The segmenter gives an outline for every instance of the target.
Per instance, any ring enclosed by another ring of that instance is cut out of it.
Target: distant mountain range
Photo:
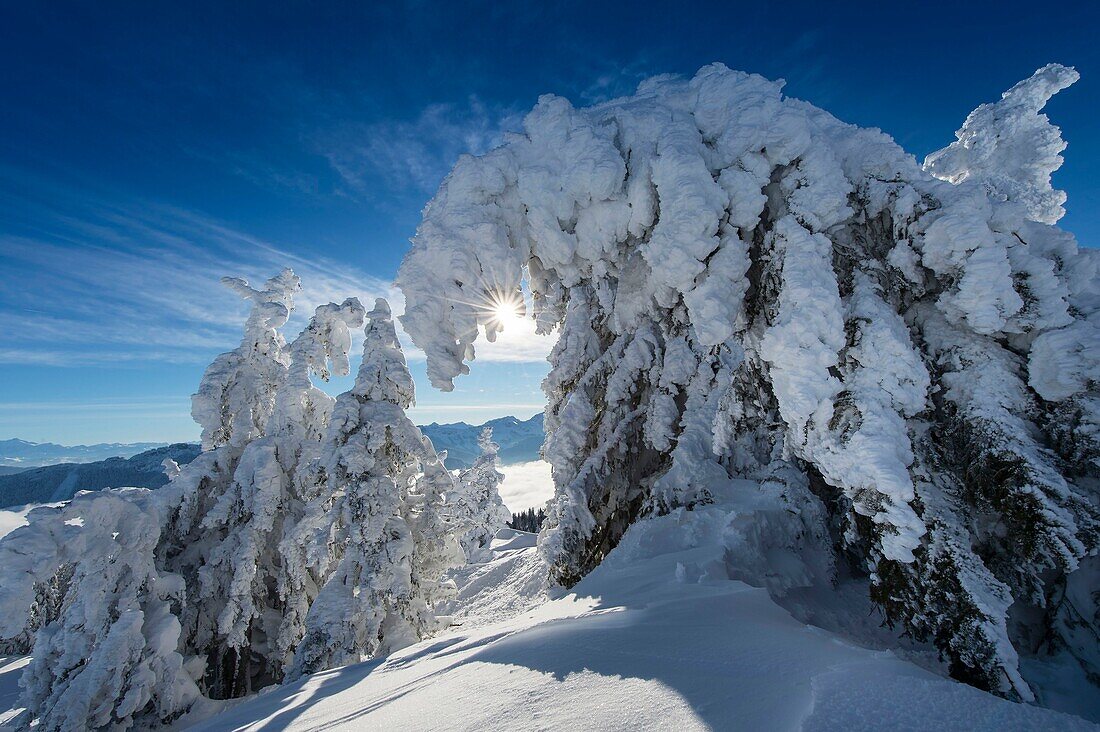
[[[66,446],[50,443],[37,443],[18,439],[0,440],[0,466],[20,469],[67,463],[88,463],[115,457],[127,458],[156,447],[162,447],[167,444],[154,442],[125,444],[117,443],[107,443],[88,445]]]
[[[68,500],[78,491],[127,486],[158,488],[168,482],[161,464],[165,458],[171,458],[182,464],[192,461],[200,452],[199,445],[182,443],[154,448],[128,458],[114,457],[92,463],[67,463],[27,469],[14,474],[0,475],[0,509],[35,503],[44,503]]]
[[[21,440],[0,440],[0,509],[30,504],[68,500],[78,491],[130,486],[157,488],[168,482],[160,463],[170,457],[182,466],[200,454],[199,445],[184,443],[168,445],[154,443],[106,444],[67,447],[50,443],[34,443]],[[420,427],[437,449],[447,451],[446,466],[451,469],[469,468],[480,452],[477,439],[484,426],[493,428],[493,439],[499,444],[501,463],[512,464],[537,460],[543,440],[543,415],[540,413],[525,421],[509,416],[480,425],[463,423],[433,424]],[[47,455],[55,455],[54,464],[42,464]],[[105,460],[95,455],[107,455]]]
[[[526,421],[510,416],[488,421],[482,425],[473,426],[463,422],[443,424],[435,423],[419,427],[423,433],[431,439],[437,451],[447,450],[445,463],[448,468],[455,469],[469,467],[479,454],[478,437],[485,426],[492,427],[493,439],[500,447],[499,455],[503,465],[538,460],[544,437],[543,413],[540,412]]]

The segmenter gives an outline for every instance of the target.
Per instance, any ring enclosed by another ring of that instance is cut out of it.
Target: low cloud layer
[[[499,489],[502,498],[509,509],[514,513],[534,507],[540,507],[553,496],[553,485],[549,463],[542,460],[503,466],[499,468],[505,477]]]

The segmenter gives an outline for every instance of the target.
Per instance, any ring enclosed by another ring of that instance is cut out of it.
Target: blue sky
[[[1088,246],[1100,242],[1100,138],[1097,134],[1100,57],[1094,37],[1100,16],[1095,3],[951,5],[888,3],[621,3],[339,3],[5,3],[0,12],[0,312],[0,436],[64,443],[195,439],[188,398],[210,358],[236,344],[243,308],[216,280],[225,273],[259,280],[288,263],[304,278],[303,310],[329,298],[385,296],[427,200],[460,152],[485,150],[547,91],[563,95],[579,105],[630,92],[643,76],[669,72],[688,75],[712,60],[787,81],[787,94],[811,101],[849,122],[883,128],[918,158],[948,143],[968,112],[1052,60],[1077,67],[1084,78],[1047,107],[1070,145],[1054,184],[1070,193],[1064,225]],[[539,410],[544,346],[521,334],[483,357],[450,395],[431,391],[416,353],[409,354],[418,389],[417,421],[472,421]]]

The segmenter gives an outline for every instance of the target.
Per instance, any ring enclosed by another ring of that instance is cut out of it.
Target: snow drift
[[[535,554],[534,536],[506,530],[497,537],[490,560],[461,571],[457,628],[379,660],[322,673],[269,691],[194,726],[196,730],[322,729],[449,730],[523,729],[662,730],[959,730],[1092,730],[1096,727],[1076,717],[1011,703],[940,677],[886,652],[858,647],[828,632],[803,625],[777,606],[758,585],[768,578],[756,573],[762,554],[771,550],[742,534],[743,525],[785,520],[781,516],[758,514],[750,503],[737,507],[726,503],[688,513],[681,511],[633,526],[610,558],[566,594],[546,602],[545,567]],[[747,485],[730,482],[731,498],[752,496]],[[745,552],[731,557],[725,547],[735,535]]]

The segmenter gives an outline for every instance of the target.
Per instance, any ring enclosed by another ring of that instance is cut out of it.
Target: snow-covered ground
[[[17,715],[21,709],[18,704],[20,695],[19,678],[30,661],[30,657],[6,657],[0,656],[0,728],[5,728],[5,724]]]
[[[567,595],[550,598],[532,535],[506,530],[494,541],[491,561],[464,569],[457,579],[462,589],[454,607],[454,625],[448,632],[379,660],[317,674],[294,684],[273,688],[194,725],[200,730],[320,729],[443,730],[567,729],[694,730],[1068,730],[1099,729],[1079,718],[1007,701],[941,677],[886,652],[870,650],[797,620],[773,601],[766,590],[730,578],[741,560],[729,557],[728,531],[735,519],[727,507],[714,506],[688,514],[678,513],[632,526],[617,550]]]

